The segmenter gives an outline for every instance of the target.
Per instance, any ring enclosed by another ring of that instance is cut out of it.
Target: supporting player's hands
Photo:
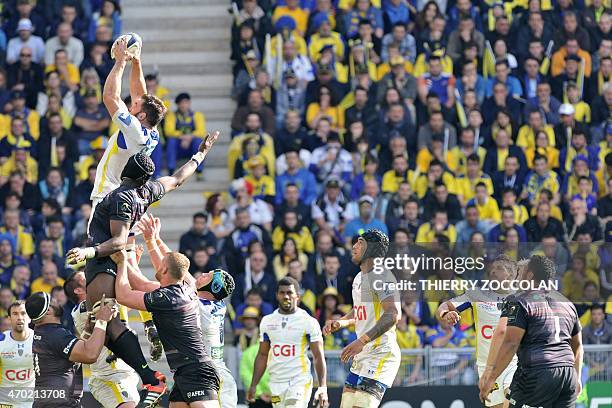
[[[75,265],[85,261],[88,259],[94,258],[96,254],[96,251],[94,247],[89,247],[81,248],[73,248],[69,250],[66,256],[69,265]]]
[[[358,354],[362,351],[364,347],[364,343],[360,340],[356,339],[343,349],[341,356],[341,361],[344,363],[348,362],[352,358]]]
[[[115,262],[118,266],[119,265],[127,261],[128,257],[127,251],[123,250],[121,250],[111,255],[110,257],[114,263]]]
[[[456,308],[452,302],[448,301],[447,300],[446,304],[448,308],[448,312],[444,314],[443,318],[449,325],[453,326],[459,322],[461,318]]]
[[[254,403],[256,399],[255,400],[256,392],[256,387],[251,385],[248,389],[246,394],[246,398],[247,402]]]
[[[479,381],[479,397],[483,405],[487,401],[489,401],[488,397],[490,393],[493,389],[495,384],[495,378],[492,378],[491,374],[491,370],[488,366],[484,372]]]
[[[155,230],[155,225],[154,218],[151,214],[147,213],[142,216],[136,227],[142,233],[145,240],[156,239]]]
[[[200,144],[198,151],[205,154],[209,152],[212,147],[219,137],[220,136],[220,132],[219,131],[215,131],[211,134],[207,134],[203,141]]]
[[[314,399],[315,407],[318,408],[325,408],[329,407],[329,403],[327,391],[327,387],[325,386],[319,386],[316,391],[314,395]]]
[[[324,327],[322,329],[322,333],[325,337],[326,336],[337,331],[341,329],[341,323],[337,320],[327,320],[325,323]]]
[[[101,305],[99,309],[96,314],[96,320],[108,322],[116,316],[118,312],[118,307],[116,303],[110,303],[106,301],[105,295],[104,294],[101,300]]]

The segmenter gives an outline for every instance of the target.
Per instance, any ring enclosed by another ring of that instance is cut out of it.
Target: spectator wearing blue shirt
[[[358,36],[358,31],[361,20],[367,20],[372,26],[374,33],[377,38],[382,38],[384,31],[384,23],[381,11],[377,8],[372,6],[370,0],[356,0],[354,9],[346,13],[344,17],[345,37],[352,38]]]
[[[495,67],[495,76],[492,78],[490,78],[486,88],[486,97],[490,97],[493,96],[493,88],[496,83],[500,83],[505,84],[507,88],[510,95],[514,97],[522,97],[523,93],[522,87],[520,81],[515,77],[510,75],[510,69],[507,60],[501,60],[496,62]]]
[[[384,0],[383,3],[383,9],[390,25],[392,26],[399,22],[406,24],[408,24],[410,20],[410,12],[408,7],[404,1],[400,0]]]
[[[372,197],[365,195],[360,198],[358,203],[359,207],[359,217],[352,220],[345,226],[344,237],[347,244],[350,248],[351,242],[353,237],[368,229],[378,229],[388,235],[388,229],[386,225],[383,221],[372,217],[372,213],[374,201]]]
[[[313,174],[309,171],[301,166],[299,152],[294,148],[290,148],[285,154],[287,169],[284,173],[276,177],[276,194],[275,201],[277,205],[281,204],[283,200],[285,187],[289,184],[294,184],[298,187],[300,194],[300,199],[304,204],[309,205],[316,199],[316,180]]]
[[[515,215],[514,211],[512,207],[504,207],[501,212],[502,222],[491,229],[488,235],[488,241],[494,243],[501,242],[505,242],[506,238],[506,234],[510,229],[514,229],[517,233],[520,242],[527,242],[527,237],[525,229],[519,225],[515,221]]]
[[[446,28],[448,34],[458,28],[461,16],[469,16],[471,20],[475,23],[475,27],[478,32],[483,32],[482,21],[477,7],[472,4],[471,0],[457,0],[456,4],[452,7],[448,13],[448,20]]]
[[[8,234],[2,234],[0,237],[0,284],[5,285],[9,284],[13,275],[13,271],[17,265],[27,265],[26,261],[21,257],[14,255],[14,248],[16,247],[14,238]]]
[[[485,235],[489,229],[489,224],[484,221],[479,219],[479,213],[477,207],[474,205],[467,205],[465,212],[465,219],[457,223],[455,227],[457,232],[457,244],[466,244],[470,242],[473,234],[477,232]]]

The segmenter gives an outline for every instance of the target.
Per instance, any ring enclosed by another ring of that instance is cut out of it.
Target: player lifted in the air
[[[319,384],[314,399],[320,408],[328,407],[328,400],[326,382],[326,364],[324,356],[322,335],[318,322],[306,312],[298,307],[300,286],[296,280],[290,277],[279,280],[277,292],[278,309],[263,318],[260,324],[260,341],[259,350],[255,361],[252,381],[246,397],[249,402],[254,402],[257,385],[266,370],[269,374],[269,386],[271,393],[271,401],[274,408],[304,408],[308,407],[312,391],[313,381],[310,361],[306,353],[310,347]]]
[[[33,331],[28,327],[30,320],[26,312],[24,301],[20,300],[15,302],[9,306],[8,312],[11,329],[0,334],[0,365],[1,369],[0,392],[0,407],[27,408],[32,406],[32,395],[28,395],[28,391],[33,391],[35,384],[35,376],[33,368],[32,346],[33,338]]]
[[[501,292],[476,290],[470,290],[459,296],[441,304],[436,313],[436,317],[440,320],[444,320],[451,325],[455,325],[460,319],[459,313],[469,308],[473,310],[477,341],[477,366],[479,377],[483,377],[487,364],[487,360],[491,347],[493,334],[500,320],[502,303],[511,292]],[[488,407],[508,407],[508,402],[505,397],[517,367],[517,359],[515,355],[513,360],[497,379],[494,387],[485,404]],[[489,271],[489,281],[506,281],[516,279],[517,275],[517,263],[506,256],[502,254],[492,262]]]
[[[354,279],[352,289],[353,309],[340,319],[327,321],[323,329],[323,334],[326,335],[353,324],[358,338],[343,349],[341,359],[344,363],[353,357],[353,362],[343,390],[341,408],[375,408],[379,406],[387,388],[391,387],[400,367],[401,352],[396,337],[396,324],[399,320],[401,311],[400,307],[399,294],[391,289],[396,281],[390,271],[385,270],[380,273],[374,270],[374,259],[384,257],[387,252],[389,244],[388,236],[376,229],[361,234],[352,248],[352,262],[360,266],[360,271]]]
[[[90,223],[97,206],[107,194],[116,189],[121,183],[122,172],[130,157],[141,151],[150,156],[153,151],[159,143],[159,136],[156,127],[162,120],[167,110],[161,100],[155,96],[146,93],[146,86],[139,54],[134,55],[127,52],[127,44],[125,38],[119,38],[117,42],[115,53],[115,64],[105,83],[103,94],[103,101],[107,110],[113,121],[118,127],[118,131],[112,135],[102,158],[97,168],[94,186],[90,198],[92,202],[92,207]],[[145,332],[152,346],[151,355],[152,359],[156,360],[161,356],[162,350],[160,341],[149,313],[145,312],[140,314],[145,326]],[[129,110],[121,98],[121,84],[123,73],[129,60],[131,61],[130,80],[130,88],[131,106]]]
[[[95,363],[90,364],[89,387],[94,398],[105,408],[134,408],[139,401],[139,393],[138,388],[139,378],[135,371],[128,366],[124,361],[115,356],[104,346]],[[90,314],[86,306],[86,279],[83,271],[75,271],[66,280],[64,288],[67,298],[75,304],[71,314],[75,325],[76,333],[80,338],[87,339],[91,334],[92,327],[89,327],[90,319]]]

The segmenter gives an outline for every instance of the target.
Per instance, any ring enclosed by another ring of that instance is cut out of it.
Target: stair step
[[[229,38],[220,38],[206,39],[206,41],[202,42],[201,38],[194,38],[190,37],[185,39],[163,39],[147,40],[144,52],[145,58],[147,52],[185,51],[209,51],[226,50],[227,56],[230,56],[229,42],[230,42]]]
[[[173,7],[152,7],[148,5],[129,7],[123,15],[124,19],[128,22],[124,24],[130,24],[134,21],[143,20],[155,20],[155,24],[160,20],[180,19],[182,21],[189,19],[194,19],[199,18],[202,24],[203,19],[210,18],[221,17],[232,18],[228,11],[229,6],[222,4],[215,5],[211,4],[204,7],[200,5],[189,5],[173,4]]]

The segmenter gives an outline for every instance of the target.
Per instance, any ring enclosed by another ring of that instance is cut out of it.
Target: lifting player
[[[109,256],[126,248],[129,232],[141,218],[149,206],[185,182],[197,169],[220,135],[218,131],[207,137],[200,145],[199,151],[173,175],[154,180],[149,180],[154,173],[155,167],[151,158],[142,152],[137,153],[129,159],[121,174],[122,185],[110,193],[97,205],[90,225],[89,232],[93,245],[85,248],[74,248],[69,251],[67,257],[69,263],[74,264],[87,260],[86,269],[88,310],[95,311],[100,305],[100,299],[105,295],[110,298],[114,298],[115,282],[117,266]],[[143,383],[143,392],[141,396],[141,403],[148,407],[153,406],[167,390],[163,374],[151,370],[141,351],[138,339],[117,317],[110,322],[108,328],[108,339],[106,345],[115,355],[123,360],[138,373]]]

